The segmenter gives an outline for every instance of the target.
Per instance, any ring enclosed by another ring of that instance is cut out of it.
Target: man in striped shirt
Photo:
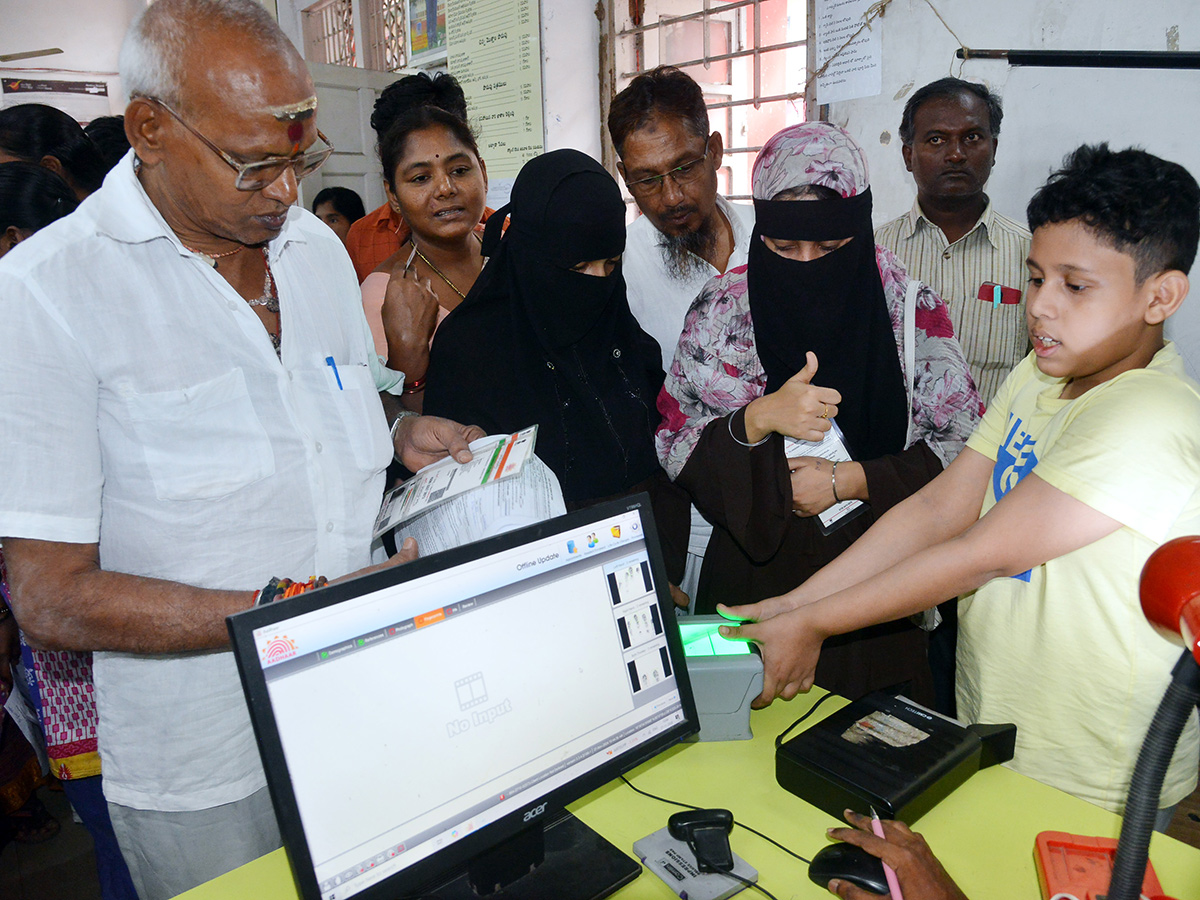
[[[994,163],[1002,115],[1000,100],[984,86],[953,78],[942,78],[915,91],[903,110],[900,133],[904,163],[916,182],[917,197],[910,211],[877,229],[876,240],[893,251],[915,277],[932,287],[947,303],[956,332],[982,399],[988,403],[1011,369],[1025,356],[1029,349],[1025,320],[1024,290],[1030,238],[1029,230],[995,211],[984,189]]]

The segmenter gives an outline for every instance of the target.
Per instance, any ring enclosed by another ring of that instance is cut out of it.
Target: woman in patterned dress
[[[696,611],[713,612],[717,603],[748,604],[790,590],[843,551],[882,513],[926,484],[960,451],[982,409],[943,301],[926,286],[912,283],[895,255],[874,241],[867,167],[863,152],[845,131],[829,123],[813,122],[787,128],[770,139],[757,158],[752,176],[756,216],[748,263],[710,281],[692,305],[658,404],[664,419],[655,438],[661,462],[715,527],[701,573]],[[850,697],[909,680],[919,699],[931,700],[924,633],[906,621],[882,625],[827,642],[817,674],[818,685]],[[836,422],[850,458],[834,463],[815,447]],[[827,525],[819,517],[841,501],[861,500],[861,513]]]

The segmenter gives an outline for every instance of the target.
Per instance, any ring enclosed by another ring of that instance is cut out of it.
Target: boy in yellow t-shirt
[[[960,716],[968,721],[1017,723],[1016,770],[1112,810],[1122,808],[1136,756],[1180,650],[1154,631],[1141,614],[1136,583],[1145,560],[1158,545],[1174,536],[1200,532],[1200,387],[1187,377],[1174,346],[1164,341],[1163,324],[1184,299],[1200,233],[1200,187],[1184,168],[1139,150],[1112,151],[1101,145],[1079,147],[1029,202],[1028,217],[1032,232],[1026,314],[1033,351],[1007,378],[962,454],[928,486],[892,510],[835,561],[787,595],[722,612],[755,622],[721,630],[762,644],[767,675],[760,704],[809,689],[823,638],[927,609],[946,596],[961,596],[957,686]],[[1170,808],[1195,787],[1200,733],[1193,713],[1167,774],[1160,802]]]

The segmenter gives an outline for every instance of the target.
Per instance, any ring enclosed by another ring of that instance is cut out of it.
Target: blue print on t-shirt
[[[1008,433],[998,452],[993,472],[993,492],[997,502],[1033,470],[1037,462],[1035,450],[1035,438],[1022,429],[1022,420],[1010,412]],[[1029,582],[1031,575],[1031,569],[1014,577]]]

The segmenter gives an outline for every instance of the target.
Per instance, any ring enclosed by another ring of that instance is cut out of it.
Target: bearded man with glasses
[[[105,795],[115,831],[141,900],[164,900],[279,847],[280,840],[226,632],[225,617],[285,589],[361,571],[382,558],[370,549],[387,466],[395,452],[411,470],[448,453],[469,460],[467,441],[483,432],[431,417],[404,417],[389,431],[377,390],[402,390],[403,375],[380,367],[362,309],[356,276],[339,239],[296,201],[298,181],[318,168],[334,150],[316,128],[316,96],[303,61],[269,14],[253,0],[158,0],[135,19],[121,52],[121,79],[131,98],[124,119],[132,150],[83,208],[30,238],[0,260],[0,314],[7,346],[0,362],[0,533],[10,577],[13,614],[35,647],[93,651]],[[416,556],[410,542],[392,562]]]
[[[745,263],[754,222],[753,206],[731,203],[717,193],[717,171],[724,155],[721,134],[709,131],[708,113],[700,86],[679,68],[662,66],[637,76],[610,104],[608,129],[619,158],[618,169],[642,215],[629,226],[623,262],[629,305],[642,328],[659,342],[665,371],[669,372],[688,309],[708,280]],[[694,597],[701,561],[713,529],[693,507],[688,564],[682,589]]]

